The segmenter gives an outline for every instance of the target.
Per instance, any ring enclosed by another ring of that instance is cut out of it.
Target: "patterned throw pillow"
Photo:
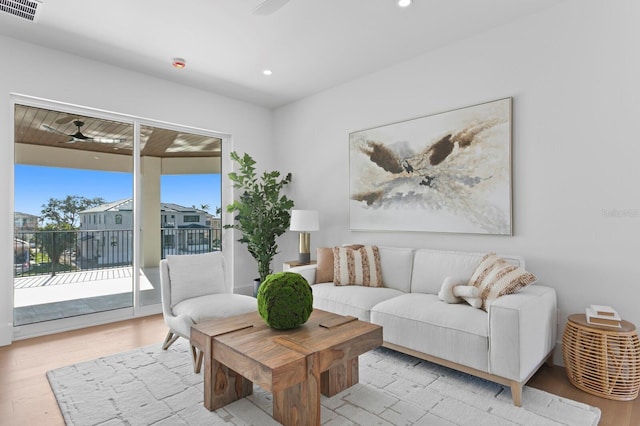
[[[325,283],[334,281],[334,259],[333,248],[329,247],[318,247],[316,253],[317,264],[316,267],[316,274],[315,283]],[[347,248],[356,249],[363,247],[361,244],[350,244],[342,246]]]
[[[373,287],[383,287],[379,250],[377,246],[363,246],[356,249],[348,247],[333,247],[334,261],[334,284],[339,286],[346,285],[359,285]]]
[[[481,308],[487,312],[488,306],[499,297],[504,295],[516,293],[521,289],[535,282],[537,279],[535,275],[517,266],[510,264],[504,259],[494,253],[489,253],[482,258],[471,278],[468,284],[479,288],[482,302]]]

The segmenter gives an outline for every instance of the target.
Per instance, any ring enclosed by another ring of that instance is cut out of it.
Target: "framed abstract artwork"
[[[349,137],[349,213],[351,230],[416,231],[506,235],[512,235],[511,137],[512,133],[512,98],[506,98],[467,107],[351,133]]]

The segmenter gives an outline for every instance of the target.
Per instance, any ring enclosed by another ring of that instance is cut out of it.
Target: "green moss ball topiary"
[[[282,272],[269,275],[260,286],[257,294],[258,312],[265,322],[271,327],[277,329],[289,329],[297,327],[305,323],[308,319],[313,309],[313,297],[311,288],[306,279],[299,274],[291,272]]]

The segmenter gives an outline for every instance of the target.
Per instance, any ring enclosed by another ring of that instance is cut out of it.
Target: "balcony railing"
[[[49,274],[64,272],[113,268],[132,265],[133,257],[133,230],[96,230],[86,231],[73,230],[69,231],[42,231],[16,232],[14,236],[14,276],[23,276]],[[161,233],[161,257],[164,258],[168,255],[205,253],[221,249],[221,229],[190,229],[162,228]]]
[[[161,257],[164,259],[167,255],[196,254],[212,252],[221,250],[221,230],[208,228],[161,228]]]

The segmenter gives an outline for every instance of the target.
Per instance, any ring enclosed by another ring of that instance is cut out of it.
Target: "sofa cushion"
[[[208,319],[219,318],[223,318],[244,313],[257,311],[257,302],[255,298],[249,296],[237,294],[226,293],[224,294],[217,294],[207,295],[195,298],[187,299],[175,305],[171,310],[175,316],[185,315],[191,318],[194,323],[198,323]]]
[[[511,264],[501,257],[493,253],[489,253],[482,258],[468,283],[480,289],[480,297],[482,301],[482,309],[487,310],[488,306],[499,297],[508,294],[512,294],[517,292],[528,285],[534,283],[537,279],[533,274],[517,266]]]
[[[436,294],[428,294],[412,293],[399,296],[379,303],[370,310],[371,322],[382,326],[384,341],[405,347],[484,371],[488,371],[488,313],[465,304],[448,304],[439,300]]]
[[[334,247],[333,251],[334,255],[334,279],[333,281],[335,285],[362,285],[370,287],[383,287],[379,250],[377,246],[364,246],[357,249],[349,247]]]
[[[413,265],[414,249],[406,248],[387,247],[379,246],[380,259],[383,283],[385,287],[399,290],[405,293],[411,292],[411,277]]]
[[[485,253],[462,252],[428,249],[420,249],[415,252],[411,282],[411,292],[437,294],[446,277],[450,277],[455,280],[461,282],[468,282]],[[510,263],[524,268],[524,261],[522,257],[514,256],[501,256]]]
[[[225,281],[224,258],[221,252],[210,252],[210,253],[191,255],[171,255],[167,256],[167,261],[169,269],[169,274],[171,282],[171,298],[170,302],[172,307],[183,300],[208,294],[221,293],[227,292]]]
[[[321,283],[312,286],[313,298],[313,307],[319,309],[329,311],[341,315],[349,315],[354,316],[361,320],[366,321],[370,321],[370,311],[373,306],[385,300],[404,294],[398,290],[389,288],[381,287],[374,288],[361,286],[336,286],[332,283]]]

